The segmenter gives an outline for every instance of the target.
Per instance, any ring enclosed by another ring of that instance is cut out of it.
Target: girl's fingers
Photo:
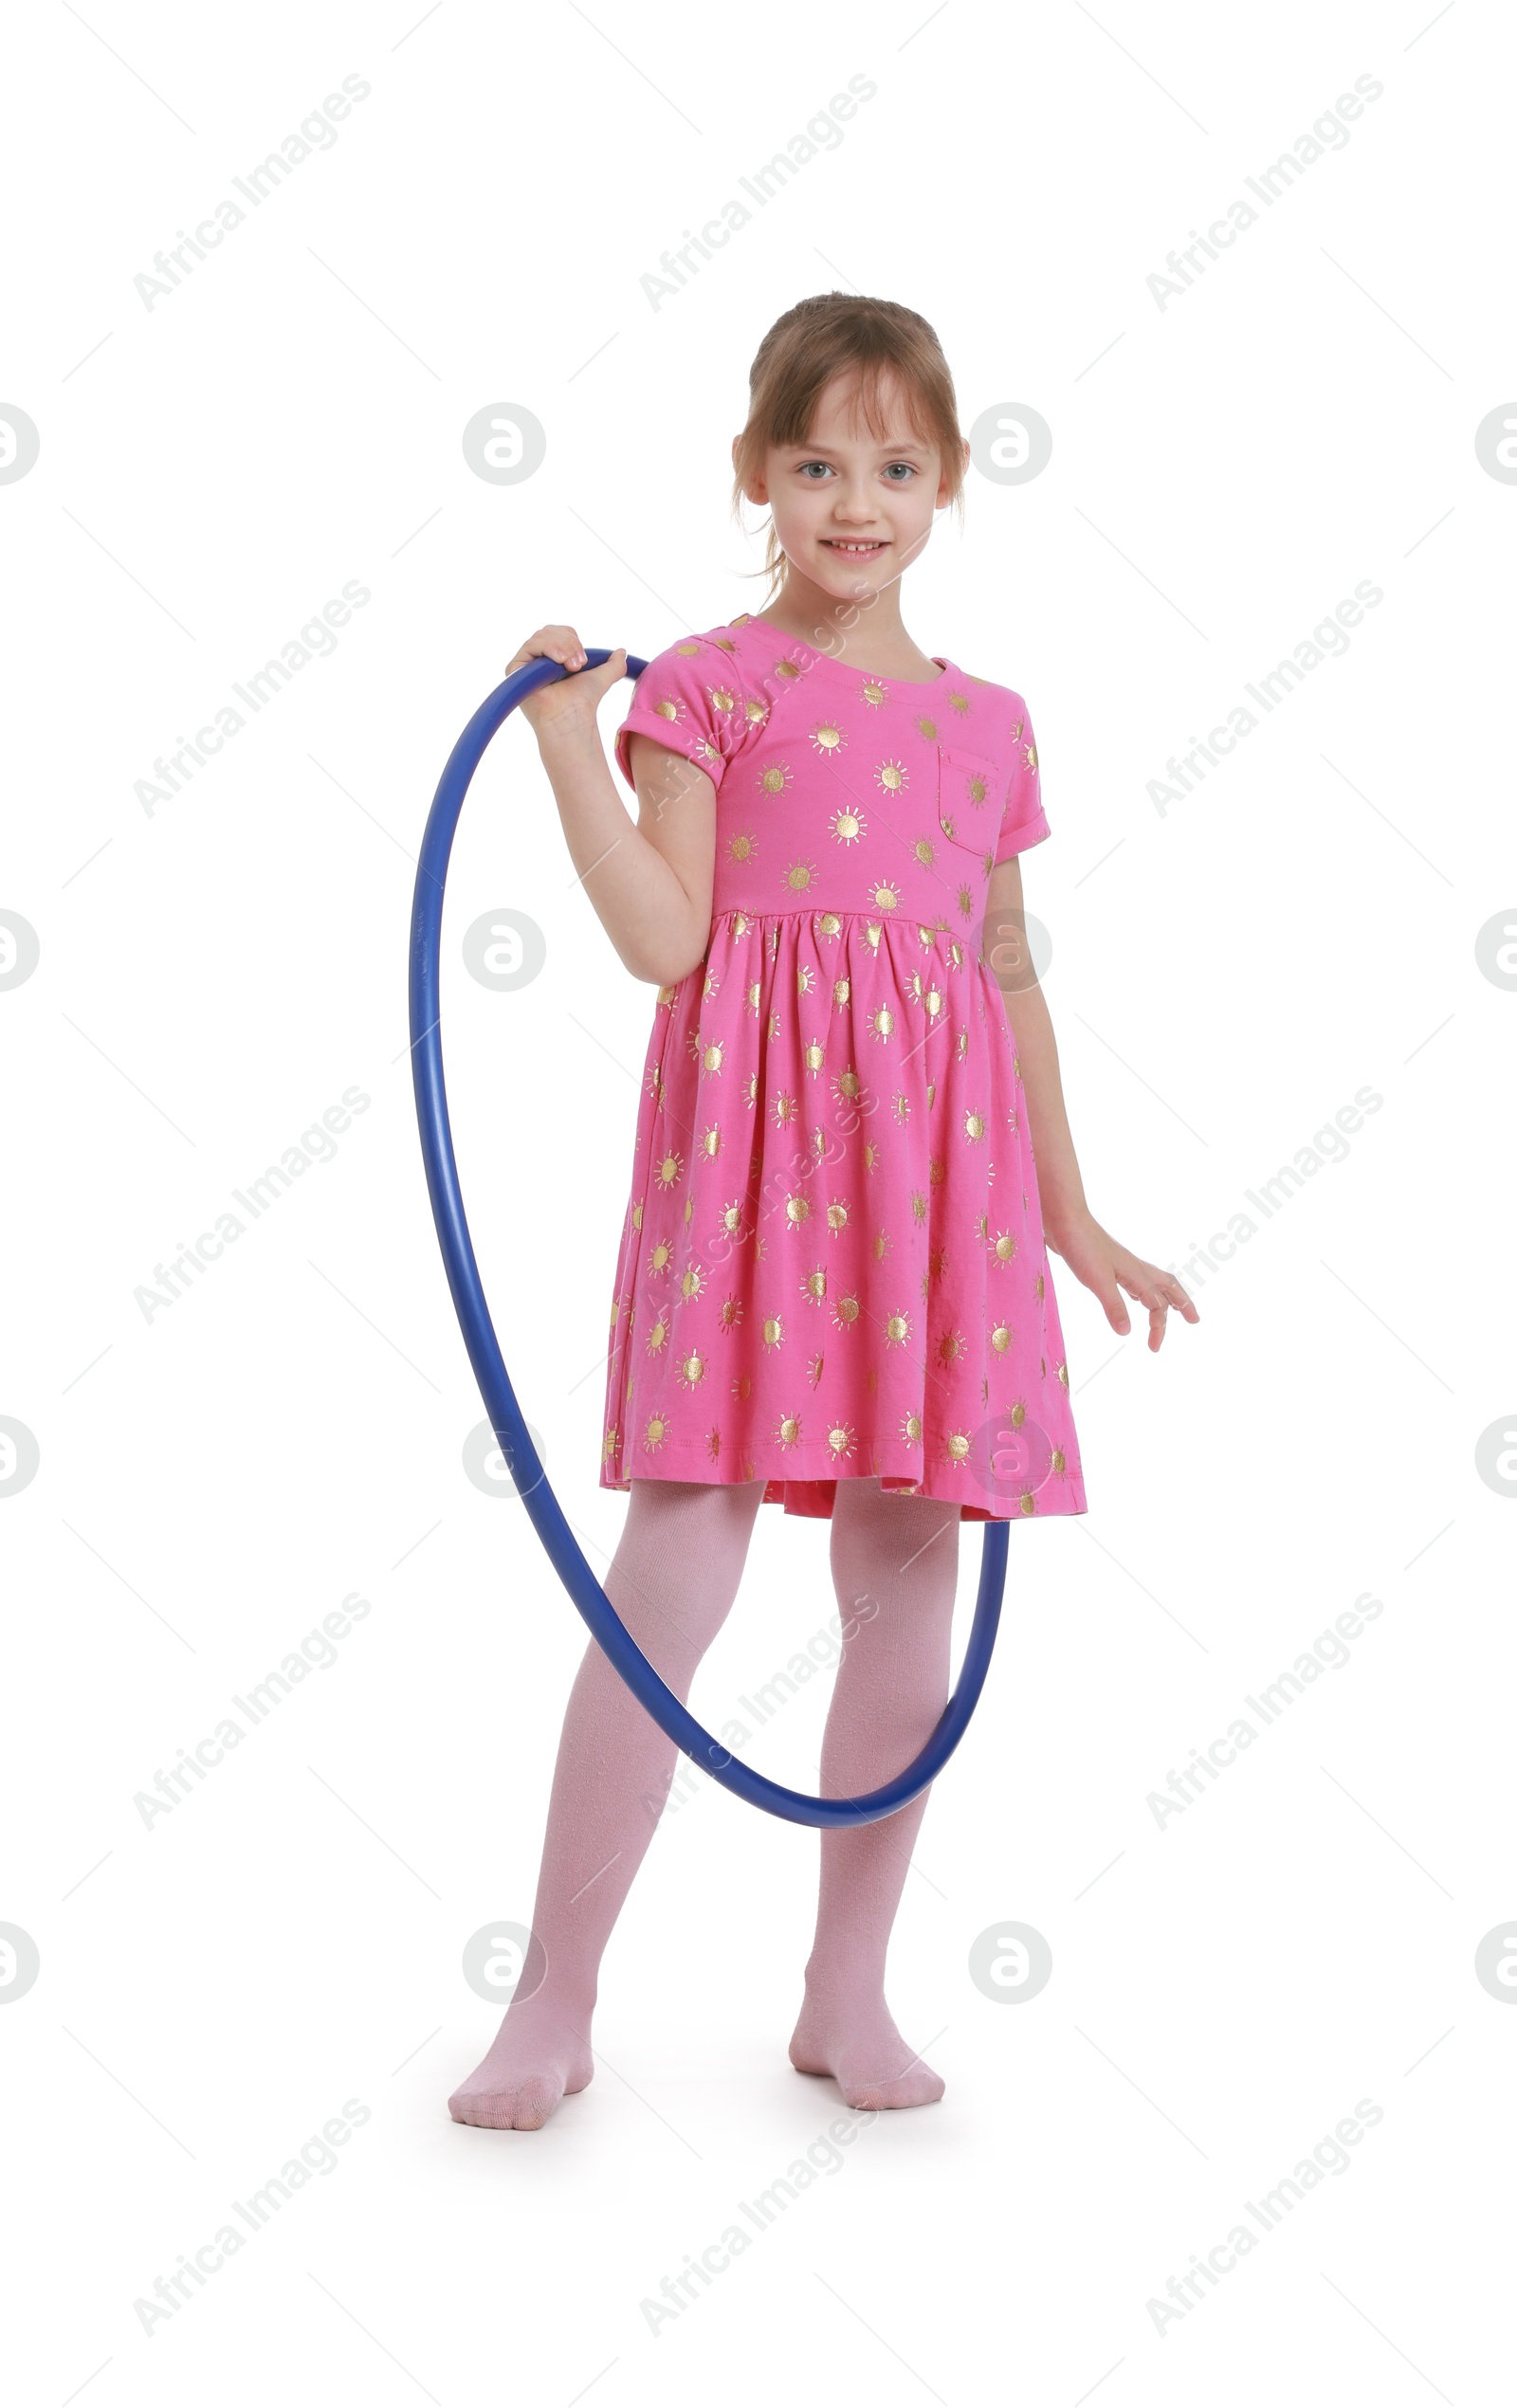
[[[538,658],[546,657],[553,659],[571,672],[586,664],[587,655],[573,627],[551,626],[539,629],[523,643],[507,666],[507,674]]]

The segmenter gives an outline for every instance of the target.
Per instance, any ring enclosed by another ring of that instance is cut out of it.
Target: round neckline
[[[871,671],[841,661],[817,649],[804,639],[778,629],[765,619],[749,613],[743,624],[753,627],[761,627],[770,634],[786,643],[798,646],[813,663],[821,663],[859,679],[873,679],[888,686],[923,691],[931,690],[952,673],[952,664],[943,656],[928,655],[939,665],[941,677],[928,681],[907,680],[883,672]]]

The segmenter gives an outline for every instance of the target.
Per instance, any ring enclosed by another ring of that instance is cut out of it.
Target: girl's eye
[[[905,476],[898,480],[893,481],[904,483],[917,474],[915,466],[911,464],[904,462],[896,462],[889,465],[891,468],[899,467],[905,469]]]

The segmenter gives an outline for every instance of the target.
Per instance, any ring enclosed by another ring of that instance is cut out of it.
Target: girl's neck
[[[807,578],[792,572],[771,604],[755,613],[766,625],[796,638],[845,666],[869,674],[921,682],[930,680],[937,664],[918,648],[906,632],[901,619],[898,581],[851,600],[839,600]]]

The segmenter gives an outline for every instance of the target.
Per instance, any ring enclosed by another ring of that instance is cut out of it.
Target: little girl
[[[573,672],[524,702],[585,888],[627,969],[658,989],[612,1304],[600,1486],[631,1493],[623,1533],[603,1585],[635,1641],[681,1700],[734,1602],[759,1504],[831,1522],[830,1560],[845,1631],[820,1759],[824,1796],[875,1788],[921,1751],[947,1700],[960,1522],[1083,1513],[1087,1506],[1047,1246],[1097,1295],[1114,1330],[1131,1326],[1119,1288],[1146,1305],[1156,1350],[1171,1305],[1199,1319],[1181,1283],[1124,1248],[1089,1214],[1068,1126],[1049,1012],[1024,952],[1019,853],[1047,835],[1033,728],[1018,692],[918,648],[901,621],[901,581],[948,502],[959,503],[968,457],[949,371],[931,327],[900,304],[834,293],[800,302],[772,326],[753,363],[748,421],[733,446],[735,494],[771,507],[767,604],[661,652],[639,678],[614,752],[640,809],[632,828],[600,746],[595,706],[625,671],[624,648],[592,671],[573,628],[540,628],[507,666],[546,655]],[[677,1751],[591,1642],[572,1689],[557,1762],[534,1913],[534,1987],[520,1985],[488,2054],[448,2103],[461,2123],[531,2130],[590,2080],[599,1959],[652,1833],[645,1798],[667,1792]],[[851,2107],[901,2107],[938,2100],[945,2085],[898,2034],[883,1992],[888,1941],[926,1793],[882,1822],[822,1833],[818,1919],[789,2058],[800,2071],[832,2075]]]

